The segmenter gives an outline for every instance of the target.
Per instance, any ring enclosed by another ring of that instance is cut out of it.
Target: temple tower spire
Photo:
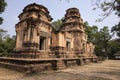
[[[50,15],[49,16],[49,12],[48,9],[41,5],[34,3],[32,4],[30,4],[24,8],[22,13],[18,16],[20,21],[17,23],[15,29],[16,27],[16,36],[17,34],[16,41],[16,46],[14,51],[16,52],[20,52],[18,54],[20,53],[24,55],[30,55],[30,56],[37,53],[43,54],[44,52],[47,53],[49,49],[50,44],[48,43],[50,43],[51,25],[52,27],[51,23],[52,19]],[[41,55],[37,56],[38,57]]]
[[[68,32],[72,34],[74,38],[74,50],[77,55],[82,54],[80,53],[85,53],[86,48],[87,36],[85,33],[85,29],[83,25],[83,19],[82,19],[78,9],[76,8],[70,8],[66,10],[66,12],[65,16],[63,20],[63,24],[61,30],[61,31],[66,32]]]

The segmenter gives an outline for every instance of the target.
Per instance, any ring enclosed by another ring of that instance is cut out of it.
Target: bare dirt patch
[[[26,74],[19,72],[8,69],[2,68],[0,68],[0,80],[119,80],[120,78],[120,60],[116,61],[117,60],[107,60],[101,63],[91,63],[87,65],[72,67],[71,67],[67,69],[55,71],[48,71],[40,73],[32,74]]]

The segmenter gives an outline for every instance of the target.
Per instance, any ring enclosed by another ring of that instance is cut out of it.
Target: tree
[[[109,41],[112,37],[112,35],[111,35],[107,26],[105,26],[101,29],[100,29],[99,33],[101,38],[100,39],[101,45],[103,46],[103,50],[102,48],[103,52],[107,53],[106,54],[107,57],[108,55],[107,56],[108,52],[108,43]]]
[[[8,34],[7,36],[7,31],[2,29],[0,29],[0,56],[2,56],[10,54],[13,50],[15,46],[15,36],[14,36],[11,38]]]
[[[112,41],[111,39],[108,43],[109,49],[108,57],[111,59],[114,59],[114,54],[119,51],[120,51],[120,39],[114,39]]]
[[[57,30],[59,30],[62,24],[62,19],[58,19],[57,21],[52,22],[53,27]]]
[[[95,46],[95,52],[97,55],[98,56],[105,56],[103,57],[107,56],[107,55],[109,51],[108,49],[109,49],[108,43],[109,41],[112,37],[112,35],[111,35],[107,26],[105,26],[98,31],[98,27],[94,25],[92,26],[89,25],[88,22],[84,22],[85,30],[85,31],[88,36],[88,41],[93,43]]]
[[[0,40],[0,56],[4,56],[12,53],[13,50],[15,46],[15,36],[10,37],[8,34],[7,37],[6,35],[4,40]]]
[[[102,47],[100,39],[101,39],[100,32],[99,34],[98,27],[96,26],[90,26],[88,22],[84,22],[85,30],[85,31],[88,36],[88,41],[93,43],[95,46],[95,52],[97,56],[103,56],[104,55],[102,51]]]
[[[120,18],[120,0],[95,0],[95,3],[92,3],[96,5],[97,6],[93,9],[95,10],[96,9],[100,9],[104,12],[100,15],[102,15],[102,18],[99,20],[102,20],[106,18],[108,16],[113,12],[115,12],[115,15],[118,15]]]
[[[120,17],[120,0],[96,0],[95,3],[95,4],[97,7],[93,9],[95,10],[97,8],[98,10],[98,8],[102,10],[104,12],[101,13],[102,17],[103,18],[98,19],[98,21],[102,21],[103,20],[107,17],[113,12],[116,14],[114,15],[118,15],[116,16]],[[117,23],[116,24],[116,25],[112,27],[111,31],[117,33],[118,37],[120,37],[120,22],[119,22]]]
[[[7,7],[7,2],[6,4],[5,0],[0,0],[0,15],[3,11],[4,12],[6,5]],[[2,16],[1,18],[0,16],[0,24],[2,24],[3,20]]]
[[[113,26],[111,30],[112,32],[117,34],[118,37],[120,37],[120,21],[117,25]]]
[[[88,41],[94,43],[95,41],[95,35],[98,31],[98,27],[94,25],[92,26],[89,25],[88,22],[84,22],[85,30],[85,31],[88,36]]]

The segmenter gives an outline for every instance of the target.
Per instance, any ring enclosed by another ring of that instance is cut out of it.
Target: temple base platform
[[[64,69],[71,66],[77,66],[82,65],[88,63],[88,61],[91,62],[98,62],[94,60],[98,60],[99,59],[94,59],[88,58],[90,59],[86,58],[88,59],[82,58],[48,58],[44,59],[46,58],[42,59],[32,59],[18,58],[2,57],[0,57],[0,67],[3,67],[15,70],[22,72],[28,73],[35,72],[39,72],[51,70],[55,70]]]

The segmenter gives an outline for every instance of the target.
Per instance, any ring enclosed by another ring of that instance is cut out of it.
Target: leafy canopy
[[[6,4],[5,0],[0,0],[0,15],[3,11],[4,12],[6,5],[7,7],[7,2]],[[1,18],[0,16],[0,24],[2,24],[3,20],[2,16]]]

